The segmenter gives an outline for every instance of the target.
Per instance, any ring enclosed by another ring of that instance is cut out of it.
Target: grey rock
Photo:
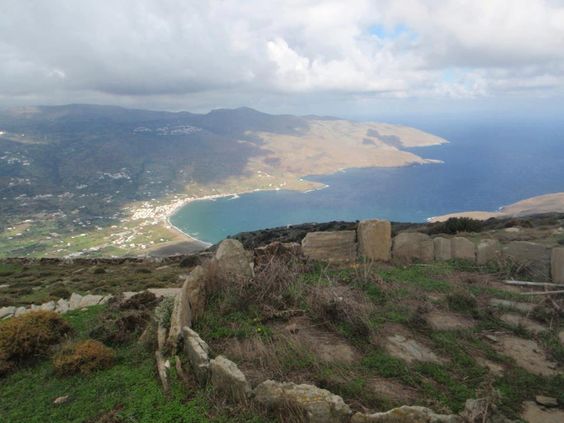
[[[238,240],[232,239],[226,239],[220,243],[220,244],[215,255],[214,260],[217,266],[219,272],[225,276],[243,279],[252,277],[254,274],[253,265],[253,255],[244,249],[243,245]]]
[[[405,405],[385,412],[370,414],[360,413],[356,413],[351,420],[351,423],[463,423],[464,421],[462,417],[455,415],[446,415],[436,414],[431,410],[427,408],[418,406],[405,406]]]
[[[16,307],[12,306],[8,306],[4,307],[1,307],[0,310],[0,319],[8,318],[13,316],[14,315],[16,311]]]
[[[546,281],[550,276],[550,250],[543,245],[525,241],[514,241],[507,244],[503,247],[503,254],[514,263],[524,267],[532,277],[539,279],[541,281]]]
[[[425,346],[417,342],[416,340],[407,338],[399,334],[387,337],[386,349],[389,353],[394,356],[402,359],[410,363],[416,361],[441,363],[442,362],[435,353]]]
[[[478,244],[476,248],[476,259],[478,265],[484,265],[490,262],[495,260],[499,257],[500,253],[500,244],[498,240],[492,239],[482,239]]]
[[[552,249],[551,256],[551,271],[552,281],[555,283],[560,283],[564,284],[564,247],[557,247]]]
[[[352,262],[356,260],[357,248],[355,231],[322,231],[318,232],[309,232],[302,241],[302,250],[304,255],[308,258],[315,260],[330,262]]]
[[[100,305],[107,304],[109,301],[113,296],[111,295],[105,295],[100,301],[99,303]]]
[[[452,256],[454,259],[467,260],[475,263],[476,257],[476,249],[474,243],[468,239],[463,237],[455,237],[451,239],[451,246]]]
[[[209,347],[206,342],[202,340],[198,333],[197,333],[188,327],[183,327],[184,346],[184,350],[188,358],[188,360],[200,385],[205,385],[209,377],[210,370]]]
[[[58,397],[53,401],[53,404],[58,405],[66,403],[69,399],[69,395],[64,396]]]
[[[97,295],[87,294],[81,298],[78,308],[83,308],[92,306],[96,305],[102,300],[103,296],[101,295]]]
[[[434,259],[437,261],[447,261],[452,259],[451,240],[446,238],[441,237],[437,237],[433,239],[434,247]]]
[[[413,260],[425,262],[430,262],[434,260],[434,244],[432,239],[426,234],[414,232],[401,232],[393,240],[392,254],[395,259],[401,259],[411,261]]]
[[[67,313],[65,312],[69,311],[69,302],[66,300],[61,298],[57,301],[55,311],[62,314]]]
[[[557,407],[558,405],[558,400],[555,398],[542,395],[537,395],[535,398],[536,403],[547,407]]]
[[[493,298],[490,301],[490,305],[494,307],[501,308],[510,308],[518,310],[525,313],[528,313],[534,310],[536,304],[529,303],[517,302],[508,300]]]
[[[285,409],[289,406],[298,410],[304,413],[308,423],[341,423],[348,422],[352,413],[350,407],[344,403],[342,398],[324,389],[311,385],[305,384],[283,383],[270,380],[266,380],[257,386],[254,391],[256,401],[265,406],[272,409]]]
[[[14,315],[16,317],[23,315],[31,311],[31,308],[27,308],[22,306],[18,307],[17,307],[15,312]]]
[[[207,273],[202,266],[196,266],[187,277],[181,289],[182,293],[187,297],[192,311],[192,319],[194,320],[200,317],[204,311],[206,300],[205,286],[207,278]]]
[[[70,298],[69,301],[69,308],[70,310],[74,310],[78,309],[81,301],[82,297],[80,294],[76,293],[72,293]]]
[[[227,396],[227,398],[235,402],[245,402],[250,395],[252,391],[250,386],[246,379],[245,375],[241,372],[235,363],[234,363],[221,355],[210,361],[211,383],[215,389]]]
[[[358,246],[359,256],[372,260],[381,261],[389,261],[391,258],[391,249],[392,245],[391,232],[391,224],[389,221],[381,220],[368,220],[360,222],[357,229]]]

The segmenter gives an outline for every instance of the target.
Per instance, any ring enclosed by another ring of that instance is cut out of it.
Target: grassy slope
[[[170,376],[172,383],[171,395],[166,399],[156,374],[153,355],[135,343],[117,349],[117,364],[110,369],[97,372],[89,376],[60,377],[55,375],[51,364],[48,360],[23,368],[0,382],[0,419],[3,423],[38,422],[75,422],[94,421],[102,414],[115,409],[119,417],[132,422],[188,422],[192,423],[215,422],[260,422],[261,420],[251,415],[244,415],[234,419],[211,405],[208,391],[197,391],[187,393],[171,369]],[[76,331],[76,338],[86,338],[103,307],[94,307],[84,311],[69,312],[65,317]],[[69,401],[61,405],[53,405],[53,399],[69,394]]]

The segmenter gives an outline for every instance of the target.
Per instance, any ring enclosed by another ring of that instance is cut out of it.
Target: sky
[[[154,109],[204,111],[216,108],[247,106],[274,113],[329,114],[360,118],[374,114],[433,114],[480,111],[506,113],[516,110],[555,114],[564,107],[564,0],[283,0],[0,0],[0,106],[47,104],[94,103]]]

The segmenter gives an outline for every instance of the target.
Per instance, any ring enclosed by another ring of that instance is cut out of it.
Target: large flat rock
[[[434,244],[432,239],[426,234],[415,232],[402,232],[395,236],[393,240],[392,253],[394,259],[413,261],[432,262],[434,259]]]
[[[547,281],[550,276],[550,250],[543,245],[526,241],[514,241],[507,244],[503,247],[503,254],[513,262],[521,266],[534,278],[540,281]]]
[[[302,241],[302,250],[304,255],[309,258],[315,260],[331,262],[352,262],[356,260],[357,251],[356,236],[356,231],[322,231],[318,232],[309,232]]]
[[[441,363],[442,361],[432,350],[413,339],[407,338],[399,334],[388,337],[385,347],[388,353],[409,363],[417,361],[428,362]]]

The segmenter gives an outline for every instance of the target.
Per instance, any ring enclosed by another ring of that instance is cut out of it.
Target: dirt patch
[[[378,378],[373,378],[368,381],[367,388],[371,390],[379,397],[398,403],[405,404],[409,404],[415,402],[417,398],[417,391],[413,388],[402,384],[392,379]]]
[[[321,360],[327,362],[338,362],[350,364],[360,359],[360,354],[343,338],[332,332],[325,330],[318,325],[316,325],[309,319],[305,317],[297,317],[290,320],[287,324],[282,327],[278,327],[278,331],[286,335],[293,334],[295,338],[298,342],[317,356]]]
[[[531,401],[524,402],[524,410],[522,416],[524,420],[530,423],[562,423],[564,420],[564,410],[558,409],[551,409],[543,407]]]
[[[500,376],[502,375],[504,371],[504,367],[503,366],[499,364],[489,360],[482,357],[476,357],[476,361],[479,365],[488,369],[492,374],[496,376]]]
[[[536,305],[532,303],[527,303],[517,302],[508,300],[493,298],[489,302],[492,307],[501,308],[509,308],[514,309],[520,311],[524,313],[528,313],[533,311]]]
[[[534,340],[528,340],[509,335],[505,335],[498,338],[500,348],[502,353],[514,359],[517,365],[534,374],[545,376],[551,376],[557,374],[557,364],[546,359],[544,351]]]
[[[424,315],[424,319],[431,328],[435,330],[462,330],[471,328],[475,326],[475,322],[472,320],[453,313],[441,311],[433,311]]]
[[[504,322],[513,327],[522,327],[531,333],[538,334],[549,330],[544,326],[530,319],[515,313],[507,313],[500,316],[500,320]]]

